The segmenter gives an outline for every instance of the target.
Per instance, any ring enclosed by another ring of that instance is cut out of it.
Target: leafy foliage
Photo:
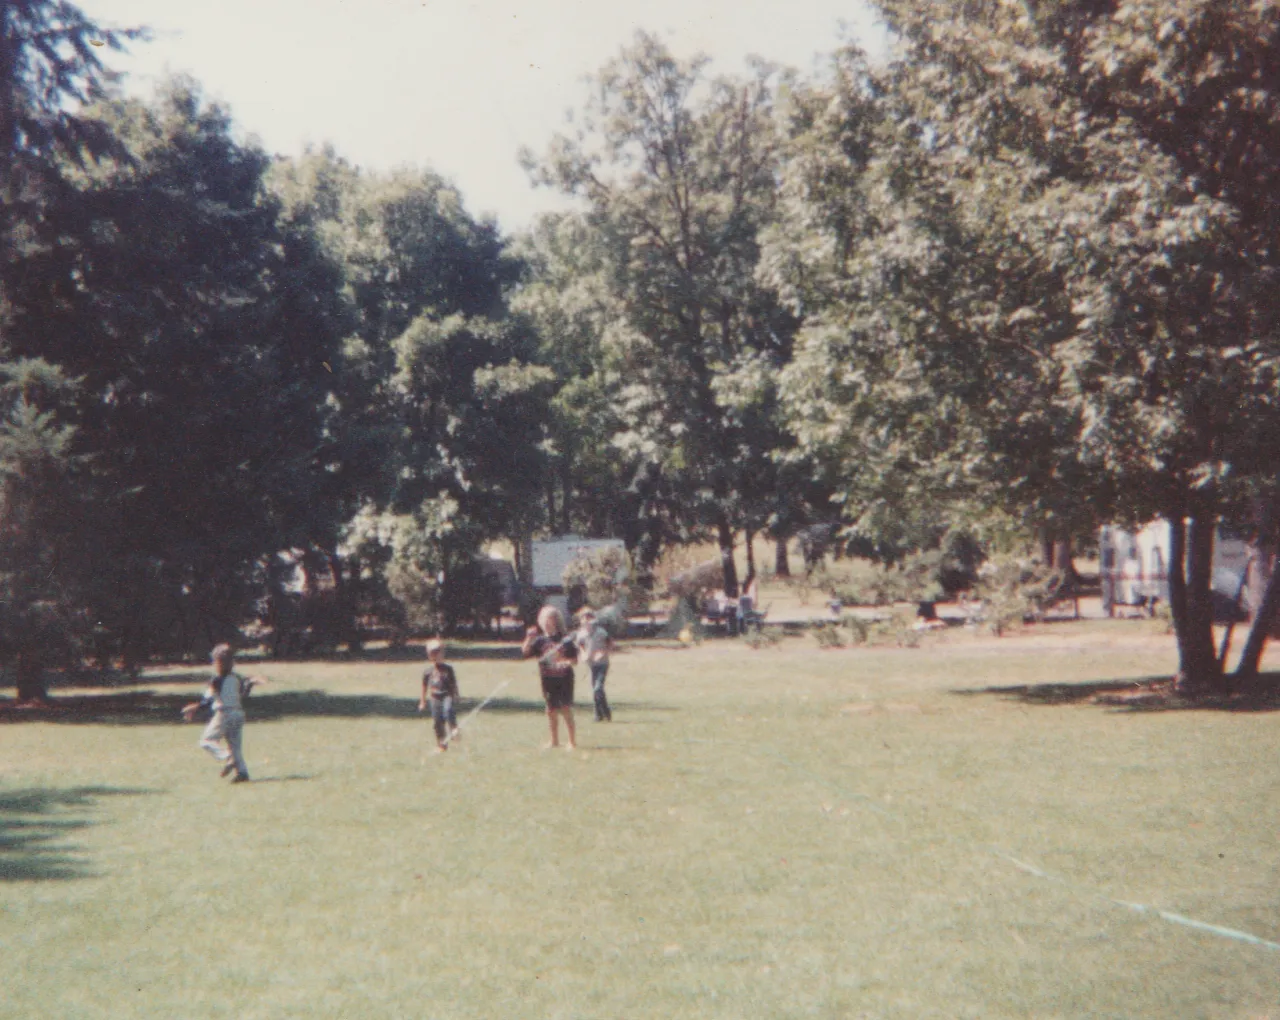
[[[678,60],[654,37],[642,34],[596,76],[596,91],[577,136],[558,138],[541,164],[528,160],[538,180],[584,198],[591,209],[585,222],[596,235],[590,250],[600,267],[587,318],[604,351],[600,363],[618,425],[610,441],[637,479],[631,516],[662,527],[651,546],[713,528],[721,550],[726,590],[737,593],[732,547],[736,529],[763,526],[776,502],[772,453],[780,444],[776,415],[776,371],[788,357],[796,320],[755,277],[759,234],[774,214],[779,147],[772,108],[780,77],[772,67],[758,63],[746,80],[705,79],[705,59]],[[646,537],[635,532],[627,537],[634,548]],[[562,319],[574,311],[562,300]],[[641,558],[652,563],[656,548]]]
[[[765,266],[780,290],[807,318],[782,387],[801,446],[834,474],[850,510],[975,500],[1018,515],[1027,527],[1070,536],[1100,515],[1169,518],[1179,539],[1173,599],[1184,678],[1191,684],[1218,684],[1210,627],[1208,568],[1214,522],[1250,489],[1249,478],[1275,474],[1263,436],[1277,435],[1274,269],[1268,205],[1245,198],[1272,180],[1277,105],[1268,72],[1280,33],[1273,5],[1141,2],[1122,4],[951,5],[923,0],[885,0],[881,7],[901,42],[897,60],[875,73],[849,51],[828,87],[797,95],[782,222],[769,240]],[[1257,139],[1222,150],[1227,137]]]
[[[602,547],[575,556],[565,567],[562,574],[563,585],[567,589],[581,586],[585,590],[588,606],[600,608],[613,605],[621,600],[629,601],[629,564],[625,551],[617,547]]]

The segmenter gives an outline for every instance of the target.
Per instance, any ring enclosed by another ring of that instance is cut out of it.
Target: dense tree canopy
[[[920,1],[882,4],[902,47],[891,66],[873,73],[850,58],[836,84],[799,107],[787,229],[774,238],[773,273],[807,317],[800,352],[789,372],[791,405],[802,442],[868,492],[926,499],[933,488],[974,492],[1041,520],[1089,521],[1107,513],[1138,520],[1160,514],[1173,524],[1171,587],[1184,679],[1191,686],[1220,684],[1210,625],[1209,566],[1215,525],[1254,491],[1249,479],[1275,477],[1277,409],[1274,232],[1264,224],[1268,200],[1249,197],[1274,174],[1275,94],[1276,8],[1249,4],[945,4]]]
[[[414,590],[417,601],[437,599],[436,576],[465,564],[484,540],[515,537],[538,526],[550,371],[538,366],[540,340],[525,317],[508,312],[507,293],[521,273],[521,263],[508,253],[493,224],[469,218],[455,189],[434,174],[405,171],[387,176],[359,172],[328,150],[277,163],[272,183],[294,219],[309,224],[342,273],[342,290],[353,314],[352,330],[343,346],[342,378],[334,380],[344,443],[335,467],[347,477],[346,575],[377,604],[385,590],[388,568],[399,579],[397,591]],[[341,578],[337,538],[326,551]]]
[[[756,61],[742,77],[715,77],[643,33],[597,74],[574,133],[527,163],[536,181],[578,197],[579,211],[546,217],[513,243],[465,210],[458,189],[430,171],[364,172],[327,149],[276,159],[237,138],[229,113],[177,80],[148,102],[113,96],[102,56],[143,34],[103,31],[64,0],[0,2],[0,595],[0,654],[36,693],[40,665],[90,650],[135,661],[155,652],[191,653],[236,630],[265,603],[279,630],[295,562],[310,598],[327,582],[331,631],[355,643],[360,612],[435,627],[448,578],[460,578],[484,542],[546,530],[621,535],[643,565],[670,543],[715,536],[731,594],[736,536],[765,531],[783,540],[808,521],[839,514],[844,544],[888,561],[942,541],[951,526],[1014,521],[1027,538],[1073,539],[1107,520],[1166,519],[1172,527],[1171,600],[1186,686],[1225,688],[1212,640],[1209,579],[1214,531],[1225,520],[1268,549],[1280,545],[1280,255],[1280,6],[1243,0],[878,1],[896,48],[879,67],[846,48],[811,82]],[[1262,612],[1240,668],[1255,671],[1269,614]]]
[[[732,554],[735,530],[763,523],[774,500],[770,453],[778,442],[774,404],[776,370],[788,359],[797,319],[756,279],[760,233],[774,217],[780,140],[774,110],[780,74],[762,63],[745,79],[707,79],[704,59],[680,61],[655,38],[642,34],[597,76],[595,93],[576,138],[560,137],[537,169],[538,179],[585,198],[589,209],[583,226],[592,233],[602,267],[594,272],[608,295],[601,303],[607,323],[598,335],[618,384],[609,396],[620,425],[610,441],[645,487],[666,489],[683,528],[712,528],[720,545],[727,590],[737,590]]]

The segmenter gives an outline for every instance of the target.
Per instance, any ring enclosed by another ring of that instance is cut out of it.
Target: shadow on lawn
[[[389,646],[363,649],[357,652],[334,651],[309,653],[304,655],[271,658],[237,657],[240,668],[267,670],[273,662],[376,663],[381,662],[425,662],[425,641],[418,641],[395,647]],[[445,639],[448,660],[521,660],[519,637],[514,636],[506,639]]]
[[[952,690],[952,694],[963,696],[992,695],[1026,704],[1048,706],[1074,704],[1085,702],[1121,712],[1151,712],[1204,710],[1246,713],[1280,711],[1280,673],[1264,673],[1249,689],[1230,696],[1182,697],[1173,691],[1168,675],[1122,680],[1107,680],[1073,683],[1047,683]]]
[[[121,694],[100,694],[60,697],[40,706],[19,706],[12,702],[0,702],[0,723],[33,722],[73,724],[162,725],[181,724],[180,709],[193,700],[191,695],[138,691]],[[321,689],[252,695],[247,704],[247,713],[250,724],[300,717],[365,718],[419,718],[418,699],[380,695],[333,695]],[[499,697],[489,702],[484,709],[490,713],[545,713],[542,700]],[[674,712],[675,707],[646,702],[622,702],[618,707],[623,711],[646,712]],[[480,703],[479,698],[462,698],[456,707],[460,716]]]
[[[69,688],[92,689],[125,689],[157,683],[207,683],[212,671],[207,665],[197,665],[189,669],[165,672],[146,671],[137,676],[115,669],[81,669],[65,672],[56,672],[48,674],[48,688],[52,691]],[[238,654],[236,665],[237,671],[246,675],[261,673],[269,675],[274,664],[321,663],[426,663],[424,643],[411,644],[396,648],[376,648],[354,653],[340,652],[269,658]],[[447,642],[448,658],[452,660],[483,661],[521,661],[519,642],[495,641],[473,643]],[[163,670],[166,666],[158,665],[154,669]]]
[[[78,848],[63,842],[68,834],[92,825],[92,820],[83,816],[84,811],[96,807],[99,800],[111,796],[135,796],[157,792],[153,790],[113,787],[78,787],[62,790],[30,789],[0,793],[0,882],[21,881],[63,880],[92,877]]]

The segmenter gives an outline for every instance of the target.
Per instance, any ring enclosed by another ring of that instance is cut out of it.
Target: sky
[[[82,0],[78,6],[101,24],[114,27],[149,26],[154,40],[135,44],[130,55],[107,54],[109,64],[127,73],[126,91],[148,95],[168,73],[185,73],[202,83],[206,96],[227,105],[240,131],[274,153],[293,155],[328,142],[350,162],[379,171],[407,165],[429,167],[454,181],[472,214],[494,214],[505,231],[521,230],[539,212],[565,205],[554,192],[533,188],[516,160],[522,145],[539,154],[565,125],[566,111],[582,106],[588,92],[583,79],[615,55],[640,28],[658,34],[679,57],[706,52],[718,73],[739,72],[750,54],[809,72],[846,37],[874,53],[884,51],[884,35],[860,0],[478,0]]]

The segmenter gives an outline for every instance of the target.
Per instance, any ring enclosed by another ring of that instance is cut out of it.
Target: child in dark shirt
[[[550,734],[549,748],[559,747],[559,719],[564,718],[568,739],[566,749],[571,751],[576,748],[576,735],[572,708],[574,695],[574,675],[573,664],[578,660],[578,648],[571,636],[567,636],[563,617],[555,607],[546,606],[538,613],[537,626],[528,628],[522,648],[524,658],[537,657],[541,684],[545,703]]]
[[[456,717],[456,701],[459,697],[455,671],[452,666],[444,662],[444,645],[439,639],[433,639],[427,642],[426,649],[429,665],[422,677],[422,691],[418,708],[419,712],[425,711],[429,701],[437,745],[437,753],[446,751],[450,742],[459,738],[459,730]]]

